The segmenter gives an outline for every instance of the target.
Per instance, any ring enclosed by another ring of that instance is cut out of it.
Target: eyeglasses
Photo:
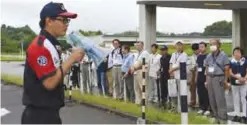
[[[56,18],[53,20],[57,20],[63,22],[65,24],[69,24],[70,20],[71,19],[65,18]]]

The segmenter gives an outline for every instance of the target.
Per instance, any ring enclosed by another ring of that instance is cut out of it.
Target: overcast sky
[[[54,1],[63,1],[65,8],[69,11],[78,13],[78,19],[72,20],[69,27],[69,31],[81,29],[84,30],[101,30],[106,33],[114,33],[121,32],[129,30],[136,30],[139,24],[139,9],[136,0],[53,0]],[[216,21],[224,20],[231,21],[232,19],[232,15],[231,11],[227,10],[217,10],[195,9],[168,8],[160,8],[160,6],[157,10],[157,31],[168,32],[182,33],[189,32],[203,32],[205,26],[209,25]],[[38,24],[40,11],[45,4],[51,1],[51,0],[1,0],[1,24],[5,24],[13,26],[20,26],[29,25],[37,34],[39,31],[39,26]]]

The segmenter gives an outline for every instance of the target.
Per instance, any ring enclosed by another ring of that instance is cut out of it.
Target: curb
[[[104,106],[96,104],[89,103],[82,101],[78,101],[80,100],[73,99],[73,95],[72,97],[72,101],[76,102],[82,105],[88,106],[89,107],[98,109],[106,112],[110,112],[125,118],[128,118],[135,121],[139,118],[141,117],[134,115],[124,112],[121,111],[117,109],[111,108]],[[151,121],[147,119],[146,120],[146,124],[166,124],[164,123],[155,121]]]
[[[108,112],[110,112],[125,118],[128,118],[135,121],[136,120],[139,118],[140,118],[140,117],[127,113],[120,111],[121,110],[111,108],[104,106],[96,104],[93,104],[85,102],[79,100],[73,99],[73,95],[72,98],[72,102],[75,102],[81,104],[79,105],[84,105],[89,107],[96,108],[103,111]],[[5,84],[3,85],[9,85],[7,84],[14,85],[20,87],[22,87],[22,85],[18,85],[11,82],[6,82],[6,81],[1,79],[1,82]],[[151,121],[147,119],[146,120],[146,124],[165,124],[160,122],[155,121]],[[68,99],[67,97],[64,98]]]
[[[19,87],[22,87],[22,85],[16,84],[12,82],[6,82],[6,81],[1,79],[1,84],[6,85],[11,85]]]

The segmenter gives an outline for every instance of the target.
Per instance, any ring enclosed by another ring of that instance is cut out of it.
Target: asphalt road
[[[87,124],[91,123],[96,124],[109,124],[113,123],[115,124],[119,123],[124,124],[135,123],[135,121],[112,114],[109,114],[103,111],[99,111],[99,110],[84,106],[85,105],[75,105],[72,107],[66,107],[61,110],[61,115],[63,122],[64,123],[77,124]],[[22,110],[21,99],[21,91],[23,90],[14,86],[2,86],[2,108],[7,105],[7,109],[15,113],[10,113],[5,116],[3,116],[2,121],[2,123],[19,123]],[[9,63],[5,62],[1,62],[1,73],[5,73],[12,74],[22,77],[23,73],[23,62],[13,62]],[[233,110],[232,94],[226,92],[226,98],[228,110],[228,113],[232,114],[231,113]],[[189,102],[190,93],[188,88],[188,100]]]
[[[62,120],[63,124],[134,124],[137,122],[130,119],[122,117],[121,116],[110,113],[93,108],[84,105],[76,104],[71,105],[67,105],[63,108],[61,109],[60,113]],[[24,108],[22,104],[22,88],[14,86],[15,85],[7,85],[1,84],[1,123],[4,124],[20,124],[21,119],[21,115]],[[8,63],[2,62],[1,67],[1,73],[7,73],[22,76],[23,71],[23,67],[20,62]],[[8,113],[3,116],[2,117],[2,113],[3,109],[9,111],[9,113]]]

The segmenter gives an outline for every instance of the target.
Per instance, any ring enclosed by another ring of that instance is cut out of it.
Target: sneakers
[[[207,116],[210,115],[210,111],[205,111],[203,115]]]
[[[156,98],[152,101],[155,103],[158,103],[158,98]]]
[[[247,124],[247,118],[243,116],[244,117],[239,118],[240,120],[239,119],[240,123],[244,123]]]
[[[201,114],[205,111],[201,110],[200,110],[196,113],[199,114]]]

